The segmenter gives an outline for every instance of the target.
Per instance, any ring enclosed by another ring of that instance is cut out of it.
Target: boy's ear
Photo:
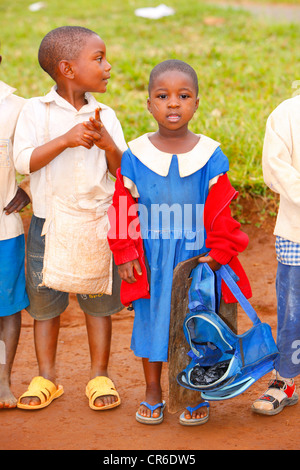
[[[61,74],[62,75],[67,78],[72,79],[74,78],[74,73],[71,65],[69,61],[65,60],[61,60],[58,65],[59,71]]]
[[[151,101],[149,97],[147,99],[147,108],[150,113],[151,113]]]

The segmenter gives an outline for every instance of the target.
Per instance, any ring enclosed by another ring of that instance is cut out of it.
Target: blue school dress
[[[164,362],[168,360],[168,350],[170,313],[173,271],[178,263],[207,251],[205,244],[205,232],[203,222],[203,211],[209,188],[209,182],[217,176],[230,170],[228,160],[219,147],[219,143],[203,135],[195,147],[188,153],[177,155],[168,154],[157,149],[149,140],[149,134],[146,134],[129,143],[129,149],[122,155],[121,172],[124,178],[124,182],[134,197],[138,197],[139,218],[146,258],[150,271],[150,299],[140,299],[133,302],[135,315],[131,343],[131,347],[137,357],[147,358],[151,361],[160,361]]]

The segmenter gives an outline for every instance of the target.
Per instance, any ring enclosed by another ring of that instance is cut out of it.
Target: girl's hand
[[[213,271],[217,271],[222,265],[216,261],[210,256],[208,255],[209,256],[200,257],[198,260],[199,263],[207,263],[212,270]]]
[[[134,270],[136,271],[138,275],[142,275],[142,271],[138,259],[135,259],[135,260],[124,263],[125,264],[118,265],[118,272],[122,280],[123,280],[129,283],[133,283],[137,281],[134,275]]]

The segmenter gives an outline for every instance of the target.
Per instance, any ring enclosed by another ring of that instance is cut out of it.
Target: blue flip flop
[[[207,414],[205,417],[201,418],[194,418],[186,419],[183,412],[180,416],[179,420],[180,424],[187,426],[192,426],[204,424],[208,421],[209,417],[209,406],[210,406],[208,401],[204,401],[194,407],[191,407],[187,406],[186,409],[190,412],[191,416],[194,410],[195,411],[202,407],[206,406],[207,408]]]
[[[151,409],[151,417],[147,417],[141,416],[137,411],[136,414],[136,420],[141,423],[153,425],[154,424],[160,424],[163,420],[164,417],[163,412],[165,408],[166,404],[164,400],[163,402],[152,405],[146,402],[141,402],[140,406],[141,405],[145,405],[150,411]],[[156,418],[153,417],[153,411],[160,407],[161,409],[160,415]]]

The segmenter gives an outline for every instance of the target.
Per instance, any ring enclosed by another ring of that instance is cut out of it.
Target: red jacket
[[[115,191],[113,197],[112,204],[109,208],[108,213],[110,228],[108,232],[108,242],[113,253],[116,266],[133,260],[138,259],[142,271],[142,275],[135,274],[136,282],[131,284],[122,280],[121,285],[120,299],[123,305],[128,306],[131,302],[140,298],[150,298],[149,289],[143,244],[139,226],[137,210],[134,206],[137,202],[131,195],[128,189],[124,185],[120,167],[117,171],[117,177],[115,185]]]
[[[142,275],[135,275],[137,281],[132,284],[122,281],[121,286],[121,302],[126,306],[130,305],[132,301],[142,298],[150,298],[144,250],[139,226],[136,201],[124,185],[120,167],[117,171],[117,176],[112,204],[109,209],[108,213],[110,224],[110,229],[108,233],[108,241],[114,256],[115,263],[119,265],[138,258],[142,271]],[[252,296],[251,288],[247,277],[237,257],[238,253],[243,251],[248,246],[248,236],[240,230],[240,224],[232,218],[229,206],[232,200],[236,198],[239,193],[232,187],[226,174],[219,178],[217,183],[213,186],[206,200],[204,211],[204,224],[207,236],[206,245],[210,250],[210,256],[221,264],[228,264],[239,277],[238,284],[244,294],[248,298]],[[236,300],[222,280],[222,295],[226,303],[236,302]]]

